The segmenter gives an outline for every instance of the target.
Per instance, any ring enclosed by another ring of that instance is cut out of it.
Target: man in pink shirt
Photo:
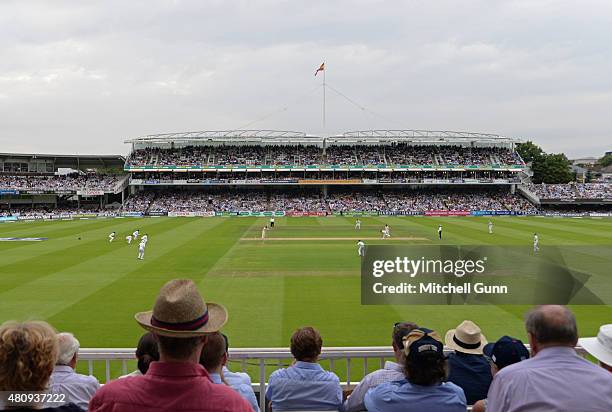
[[[144,328],[152,332],[158,341],[160,356],[160,361],[151,363],[146,375],[129,377],[111,382],[96,392],[89,405],[89,411],[95,412],[172,411],[233,412],[252,412],[249,403],[228,386],[214,384],[206,371],[199,363],[200,354],[207,340],[207,335],[220,330],[227,320],[227,311],[223,306],[212,303],[205,303],[193,281],[177,279],[166,283],[159,292],[153,311],[141,312],[135,315],[136,321]]]

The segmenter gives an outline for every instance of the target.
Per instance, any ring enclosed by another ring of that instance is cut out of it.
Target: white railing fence
[[[323,349],[320,359],[326,369],[336,373],[340,376],[343,390],[350,390],[373,368],[383,368],[385,360],[394,360],[394,354],[391,347],[328,347]],[[259,397],[261,410],[265,412],[265,394],[267,378],[272,370],[287,366],[293,361],[293,357],[288,348],[233,348],[229,350],[230,360],[229,370],[249,373],[253,382],[254,391],[259,392]],[[80,366],[87,363],[87,374],[103,377],[105,382],[122,375],[129,373],[128,362],[135,361],[135,349],[129,348],[80,348],[79,357]],[[577,346],[575,351],[582,356],[587,356],[582,347]],[[104,370],[102,375],[95,367],[98,363],[102,363]],[[115,376],[111,373],[113,369],[119,373]],[[445,349],[446,354],[450,353],[450,349]],[[118,362],[120,369],[115,368]]]

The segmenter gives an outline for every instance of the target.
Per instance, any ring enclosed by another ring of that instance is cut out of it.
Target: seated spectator
[[[159,352],[157,342],[154,336],[151,332],[148,332],[141,336],[135,353],[137,360],[137,369],[134,371],[126,375],[120,376],[120,378],[131,376],[140,376],[146,374],[150,364],[155,361],[159,361]]]
[[[259,412],[259,406],[249,378],[247,383],[242,378],[234,379],[230,382],[225,372],[228,359],[228,341],[226,335],[219,333],[208,335],[208,340],[202,351],[200,358],[200,363],[208,372],[213,382],[217,384],[224,384],[231,387],[248,401],[251,405],[254,412]]]
[[[324,370],[317,362],[322,346],[322,339],[318,331],[311,327],[305,327],[297,330],[292,336],[290,348],[295,360],[294,364],[287,368],[276,370],[270,375],[266,397],[271,403],[274,412],[285,411],[307,410],[311,411],[322,410],[334,410],[342,407],[342,392],[338,377],[333,373]]]
[[[162,411],[251,412],[251,407],[242,397],[229,387],[213,384],[208,373],[198,362],[208,334],[216,332],[227,322],[227,311],[223,306],[212,303],[206,304],[192,280],[175,279],[165,284],[161,289],[155,303],[153,311],[141,312],[135,315],[136,320],[141,326],[154,334],[159,346],[160,361],[151,363],[146,375],[129,377],[110,382],[100,389],[90,402],[89,411],[94,412],[105,412]]]
[[[445,338],[446,346],[455,351],[448,356],[449,366],[449,372],[448,381],[455,383],[463,389],[467,400],[468,404],[472,405],[477,401],[486,398],[489,387],[491,383],[492,377],[490,365],[488,361],[483,355],[483,348],[488,342],[477,325],[471,321],[465,319],[456,329],[452,329],[447,332]]]
[[[491,372],[493,376],[500,370],[505,367],[529,358],[529,351],[520,340],[506,336],[502,336],[497,342],[489,343],[483,349],[484,354],[489,358],[491,366]],[[471,412],[486,412],[487,400],[486,398],[475,403]]]
[[[47,323],[31,321],[22,323],[12,322],[7,322],[0,326],[0,391],[46,391],[54,367],[58,358],[58,339],[55,331]],[[8,403],[4,404],[0,400],[0,410],[36,411],[53,412],[82,412],[81,408],[72,403],[54,407],[41,408],[41,405],[19,406],[13,406]]]
[[[530,359],[505,367],[496,374],[488,394],[488,402],[487,409],[491,411],[528,411],[532,412],[547,411],[612,411],[612,374],[576,354],[574,348],[578,340],[576,321],[572,312],[563,306],[551,305],[543,305],[532,309],[526,316],[526,326],[532,355]]]
[[[95,377],[76,373],[76,368],[80,343],[71,333],[58,333],[58,341],[59,353],[57,362],[50,379],[49,388],[49,393],[60,394],[65,394],[67,402],[73,402],[82,409],[87,410],[89,402],[100,386],[99,382]],[[55,406],[50,404],[49,406]]]
[[[597,337],[581,338],[578,340],[578,344],[584,348],[590,355],[597,359],[600,365],[605,369],[612,372],[612,324],[607,324],[600,327]]]
[[[396,362],[389,361],[385,362],[384,368],[373,372],[365,376],[361,381],[354,389],[349,397],[344,404],[344,408],[346,412],[353,412],[365,410],[364,400],[365,396],[369,389],[383,383],[396,381],[404,379],[405,359],[403,339],[414,329],[419,326],[411,322],[402,322],[394,325],[392,333],[392,345]]]
[[[465,412],[467,407],[465,396],[461,388],[450,382],[444,382],[447,374],[447,366],[443,352],[444,346],[437,332],[424,328],[413,329],[404,339],[405,355],[405,379],[395,382],[383,383],[369,390],[365,397],[365,406],[369,412],[399,412],[422,411],[451,412]]]

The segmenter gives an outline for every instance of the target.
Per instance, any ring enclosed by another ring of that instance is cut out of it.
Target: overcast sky
[[[296,0],[278,1],[148,1],[60,1],[0,0],[0,152],[89,153],[128,153],[125,138],[164,132],[245,128],[306,131],[312,134],[335,134],[350,130],[401,128],[485,132],[530,139],[551,152],[566,152],[570,157],[601,154],[612,147],[612,0],[425,1]],[[327,96],[327,125],[322,125],[322,78],[312,74],[324,59],[326,64]]]

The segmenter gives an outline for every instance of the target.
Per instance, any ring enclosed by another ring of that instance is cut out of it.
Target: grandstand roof
[[[55,167],[62,168],[62,167],[77,168],[94,168],[101,167],[105,168],[112,167],[123,167],[126,158],[122,155],[86,155],[52,154],[28,153],[0,153],[0,160],[20,160],[27,161],[37,159],[53,160]]]
[[[376,141],[380,142],[389,141],[396,141],[422,143],[462,143],[469,142],[507,144],[510,143],[520,143],[524,140],[517,138],[512,138],[494,134],[469,132],[452,131],[418,130],[409,129],[405,130],[373,130],[351,131],[346,132],[338,136],[334,136],[329,139],[346,139],[360,141]]]
[[[414,130],[378,130],[348,131],[339,135],[323,136],[310,135],[305,132],[272,130],[216,130],[214,131],[200,131],[156,134],[128,139],[124,143],[141,144],[201,143],[207,142],[240,143],[261,143],[282,144],[286,143],[299,144],[316,144],[325,141],[332,144],[337,143],[343,144],[366,143],[385,143],[396,142],[440,144],[445,143],[453,144],[468,143],[503,144],[522,143],[523,139],[506,137],[494,134],[451,131]]]
[[[306,132],[292,131],[269,130],[215,130],[211,131],[200,131],[169,133],[161,134],[147,135],[126,140],[125,143],[145,143],[156,144],[210,142],[238,142],[243,143],[247,142],[260,143],[284,143],[288,142],[299,143],[315,143],[324,141],[322,137],[308,135]]]

